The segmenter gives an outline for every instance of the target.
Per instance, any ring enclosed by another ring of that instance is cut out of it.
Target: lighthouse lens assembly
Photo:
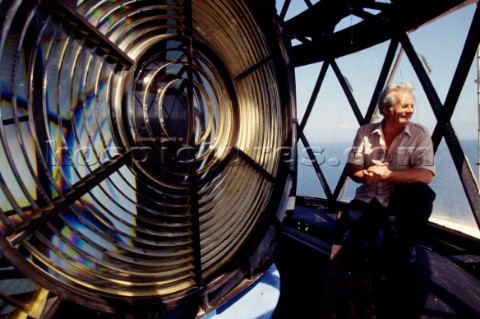
[[[275,226],[283,216],[286,196],[292,186],[294,131],[293,83],[281,30],[266,5],[247,1],[211,0],[179,1],[166,0],[154,1],[51,1],[10,1],[1,4],[0,73],[1,81],[0,120],[0,238],[1,254],[15,267],[42,287],[80,305],[101,311],[122,313],[158,309],[166,313],[217,301],[248,275],[267,264],[275,241]]]

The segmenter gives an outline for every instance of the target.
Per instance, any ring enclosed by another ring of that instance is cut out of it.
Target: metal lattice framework
[[[307,109],[299,127],[298,137],[309,150],[309,142],[303,131],[311,113],[328,69],[332,69],[336,76],[359,124],[369,123],[374,115],[378,95],[389,79],[391,72],[394,68],[395,56],[399,49],[405,52],[423,88],[437,121],[432,138],[436,150],[442,139],[445,139],[477,225],[480,227],[480,199],[479,186],[473,171],[451,124],[451,119],[472,63],[475,59],[480,41],[480,13],[477,0],[424,1],[420,7],[417,2],[410,0],[383,1],[341,0],[322,0],[313,5],[307,0],[309,9],[294,17],[286,22],[293,38],[301,43],[293,47],[293,58],[297,67],[319,62],[323,63]],[[410,40],[408,33],[433,20],[468,5],[476,5],[477,9],[469,28],[467,37],[444,103],[442,103],[425,67]],[[340,57],[358,52],[382,42],[389,42],[389,47],[366,113],[362,114],[345,78],[336,61]],[[314,166],[330,206],[334,208],[347,178],[344,170],[333,192],[330,188],[321,169],[316,163],[315,156],[310,149],[309,156]],[[360,22],[336,32],[335,27],[344,17],[353,16],[358,17]],[[284,17],[292,1],[285,1],[281,14]],[[355,42],[350,40],[355,29]]]

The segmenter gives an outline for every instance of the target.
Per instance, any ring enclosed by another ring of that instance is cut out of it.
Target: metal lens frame
[[[27,276],[55,294],[87,307],[109,312],[146,311],[153,309],[167,313],[187,308],[197,311],[199,305],[206,311],[242,280],[251,278],[269,264],[279,223],[283,217],[295,173],[295,108],[292,70],[287,45],[271,8],[264,1],[232,1],[226,0],[164,1],[13,1],[1,2],[0,74],[1,78],[0,131],[0,210],[1,254]]]

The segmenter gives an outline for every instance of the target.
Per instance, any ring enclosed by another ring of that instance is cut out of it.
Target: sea
[[[436,175],[430,185],[437,195],[430,221],[475,237],[480,238],[480,233],[463,187],[446,143],[442,141],[436,153],[435,158]],[[339,142],[335,143],[318,143],[310,146],[333,194],[339,179],[345,165],[347,156],[351,146],[351,142]],[[305,149],[299,145],[297,194],[318,197],[327,197]],[[474,139],[464,139],[459,142],[468,160],[468,164],[478,183],[479,177],[479,158],[478,141]],[[354,197],[356,188],[360,185],[348,178],[342,189],[339,200],[348,201]]]

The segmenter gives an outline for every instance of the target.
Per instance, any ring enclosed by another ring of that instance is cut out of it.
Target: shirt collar
[[[382,125],[383,121],[376,123],[376,125],[373,131],[372,130],[372,134],[377,134],[383,136]],[[400,134],[406,134],[409,136],[411,136],[410,126],[411,124],[410,122],[403,130]]]

